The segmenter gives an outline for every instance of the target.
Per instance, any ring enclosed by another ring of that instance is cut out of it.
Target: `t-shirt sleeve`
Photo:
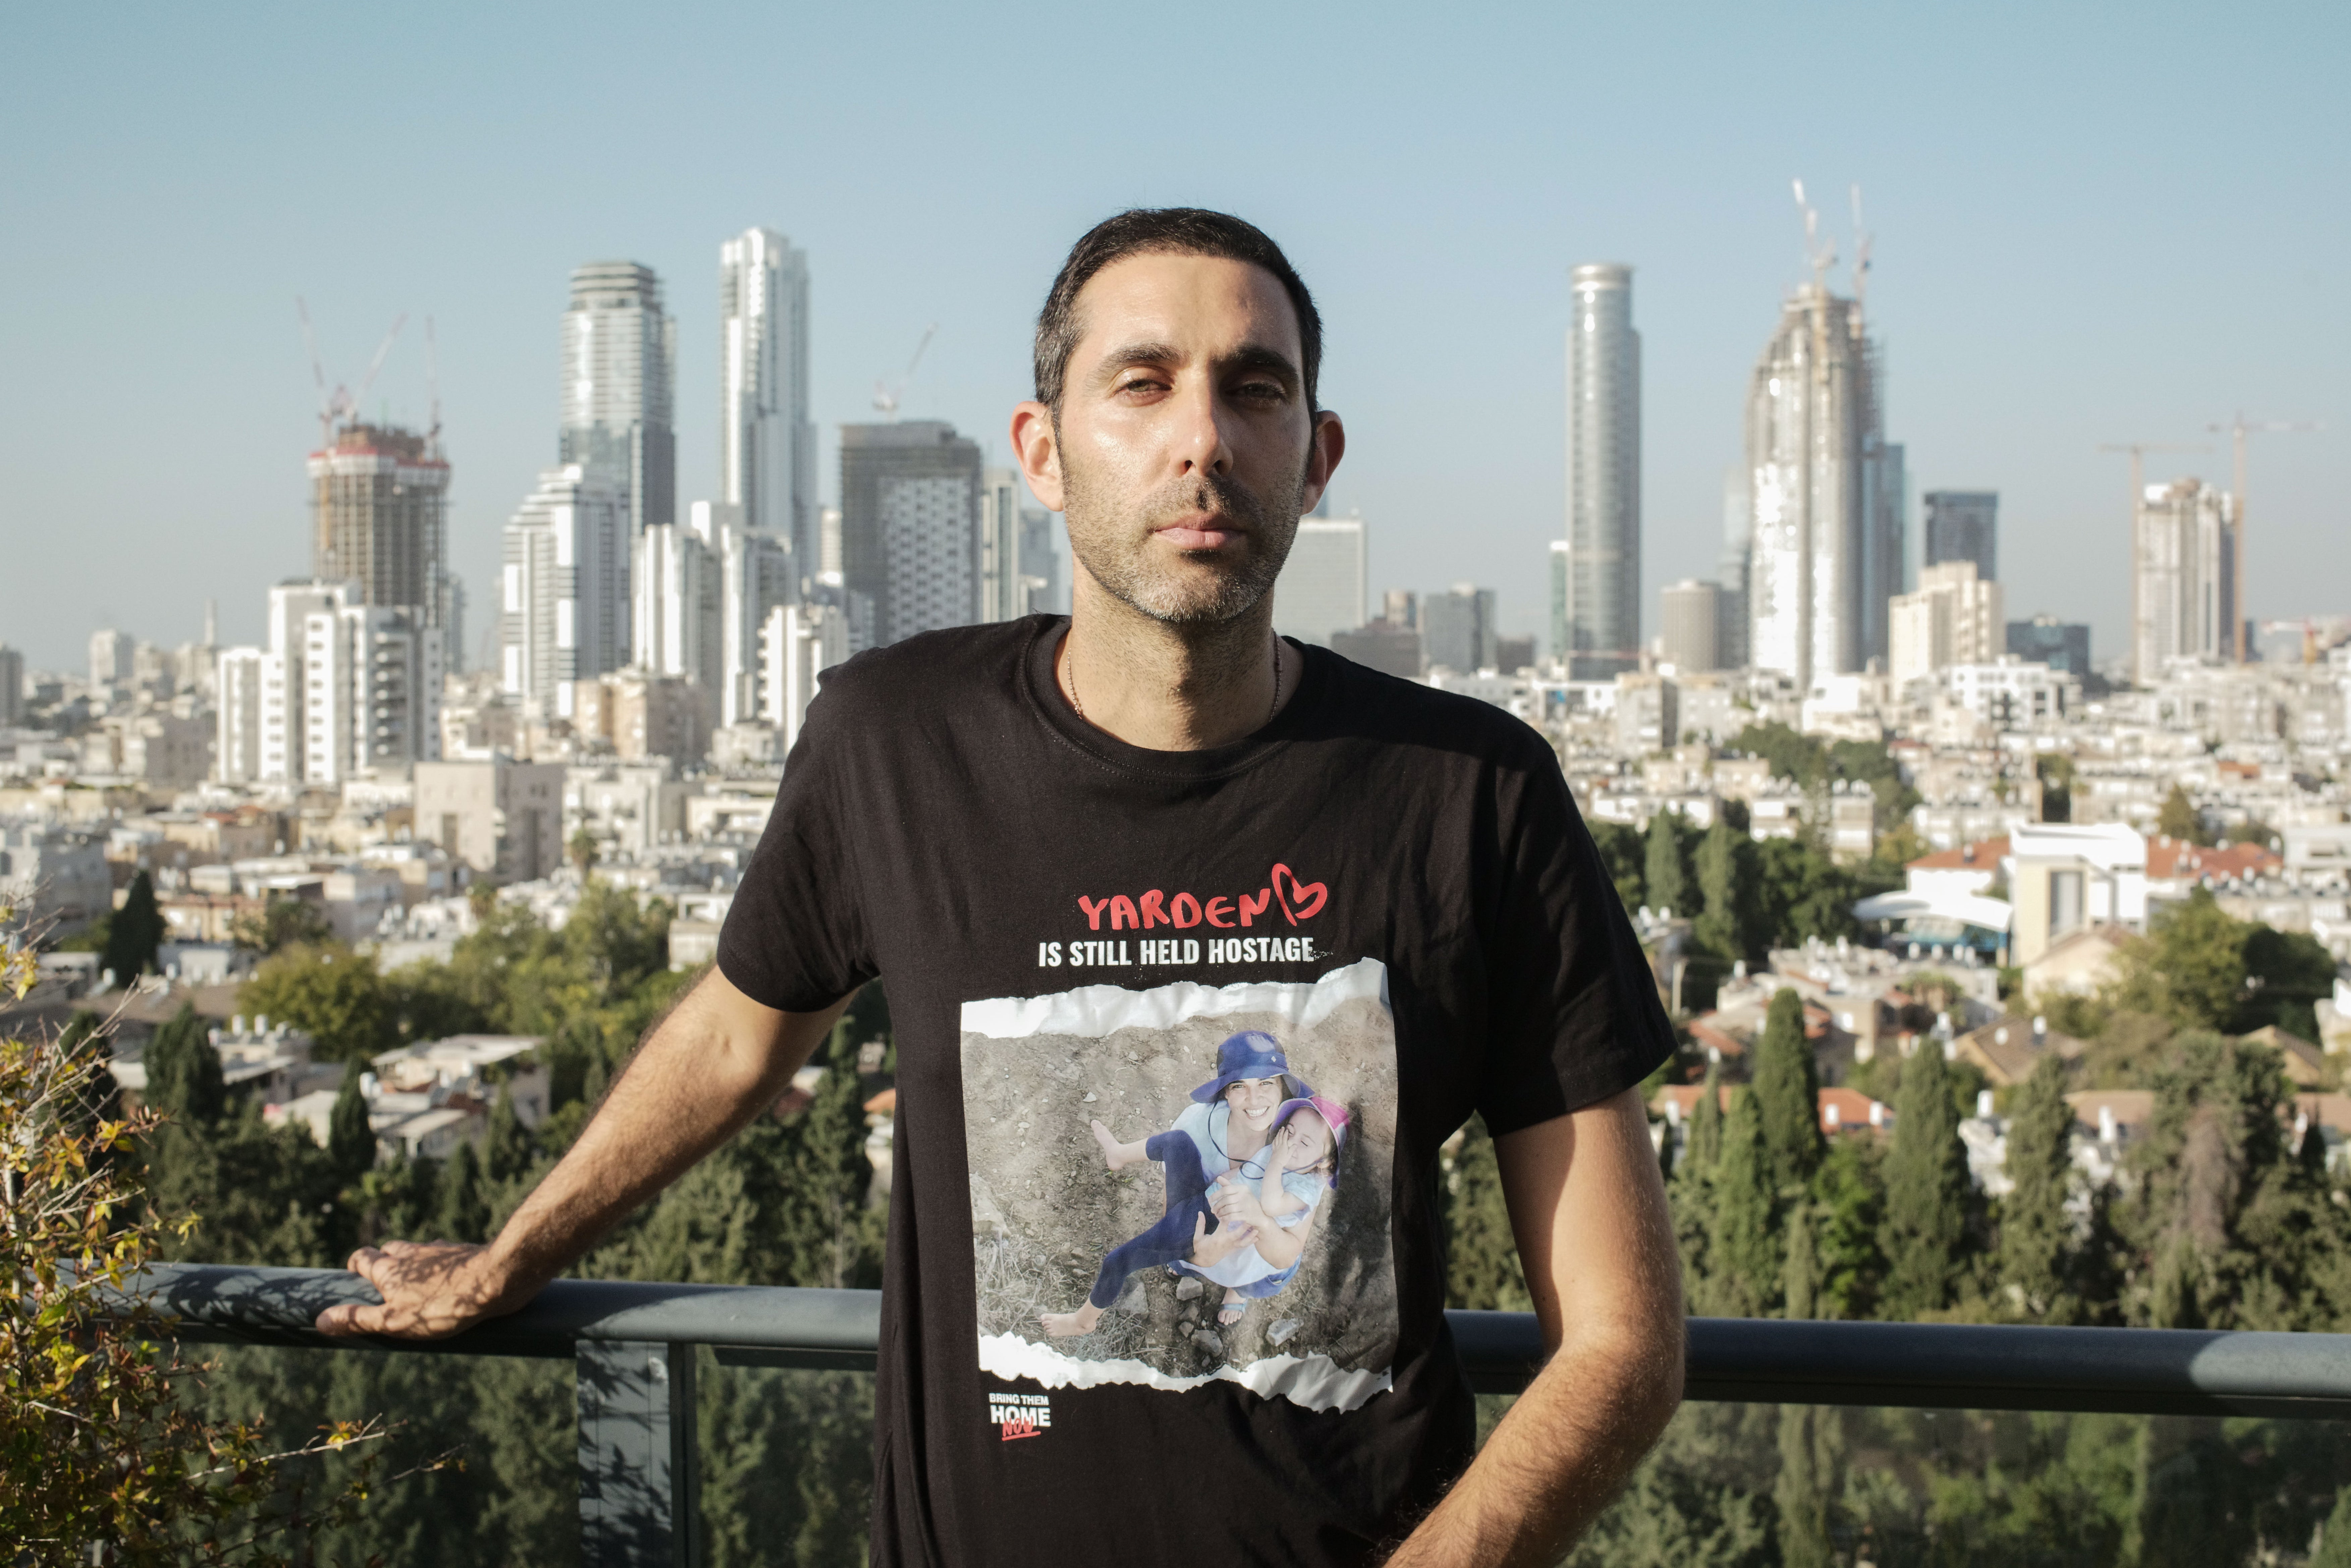
[[[1488,937],[1489,1034],[1477,1107],[1497,1135],[1535,1124],[1605,1099],[1636,1084],[1671,1054],[1675,1042],[1647,961],[1555,759],[1545,747],[1525,768],[1499,772],[1496,788],[1497,884]]]
[[[720,970],[742,993],[768,1007],[793,1012],[821,1011],[875,977],[847,817],[841,808],[848,761],[840,694],[820,689],[788,761],[773,810],[732,902],[719,937],[716,960]]]

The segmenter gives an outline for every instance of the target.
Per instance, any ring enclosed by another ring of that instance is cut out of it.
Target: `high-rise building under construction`
[[[1746,409],[1748,659],[1755,668],[1781,673],[1806,690],[1822,676],[1858,670],[1887,652],[1887,604],[1903,588],[1905,543],[1903,449],[1884,440],[1882,361],[1866,332],[1859,302],[1833,294],[1818,277],[1793,292],[1751,376]]]
[[[674,321],[664,313],[658,277],[651,268],[630,261],[591,262],[574,269],[562,329],[559,464],[591,467],[623,490],[631,538],[676,521],[675,437],[674,433]]]
[[[444,633],[455,595],[446,555],[446,502],[450,471],[434,438],[387,424],[370,424],[353,421],[334,425],[327,445],[308,458],[314,547],[312,577],[319,580],[354,584],[357,605],[414,609],[426,628]]]

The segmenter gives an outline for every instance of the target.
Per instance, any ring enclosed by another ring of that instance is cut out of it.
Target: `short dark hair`
[[[1310,412],[1315,408],[1322,326],[1309,290],[1275,242],[1256,226],[1230,214],[1197,208],[1137,209],[1126,210],[1095,225],[1075,244],[1055,279],[1038,320],[1034,349],[1035,399],[1059,412],[1068,363],[1081,331],[1075,303],[1083,287],[1104,267],[1132,256],[1156,253],[1203,256],[1239,261],[1263,268],[1280,283],[1293,308],[1300,329],[1304,388]]]

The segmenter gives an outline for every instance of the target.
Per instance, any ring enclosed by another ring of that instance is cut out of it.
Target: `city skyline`
[[[73,667],[91,629],[116,624],[167,646],[194,634],[201,599],[222,600],[225,642],[256,641],[260,609],[246,583],[306,570],[293,452],[309,449],[314,397],[290,303],[307,290],[332,374],[351,380],[396,314],[438,317],[452,559],[484,616],[503,517],[548,461],[547,322],[583,258],[629,256],[659,272],[679,332],[677,505],[714,495],[718,329],[710,248],[749,225],[772,225],[809,256],[819,500],[835,486],[838,425],[864,417],[874,377],[897,373],[926,320],[943,325],[904,398],[907,417],[942,417],[1005,462],[1004,418],[1026,389],[1026,335],[1050,271],[1084,223],[1133,201],[1202,200],[1261,220],[1295,256],[1332,327],[1323,385],[1354,436],[1333,497],[1382,521],[1372,588],[1499,582],[1504,631],[1546,628],[1540,570],[1562,507],[1562,341],[1575,261],[1605,255],[1639,269],[1645,357],[1643,621],[1667,581],[1715,575],[1719,474],[1739,456],[1738,395],[1756,341],[1804,264],[1787,176],[1866,187],[1879,245],[1871,312],[1893,359],[1888,428],[1908,443],[1913,538],[1927,488],[2000,490],[2011,612],[2058,610],[2093,621],[2104,651],[2126,641],[2130,517],[2123,465],[2095,451],[2105,441],[2160,441],[2220,448],[2150,458],[2147,479],[2229,485],[2226,444],[2202,430],[2234,411],[2325,422],[2328,434],[2253,446],[2247,614],[2322,613],[2351,597],[2338,537],[2351,472],[2330,364],[2343,355],[2341,214],[2303,195],[2339,179],[2346,141],[2310,75],[2340,16],[2260,16],[2223,39],[2159,29],[2126,40],[2090,18],[2058,18],[2019,54],[2012,23],[1962,31],[1923,21],[1859,42],[1826,10],[1809,29],[1726,18],[1722,47],[1684,58],[1659,21],[1583,26],[1577,47],[1617,50],[1628,68],[1565,120],[1508,87],[1569,41],[1555,24],[1352,44],[1330,66],[1365,88],[1424,80],[1431,123],[1472,104],[1443,135],[1365,131],[1303,179],[1230,129],[1147,131],[1118,152],[1078,145],[1050,194],[1008,196],[980,174],[924,172],[915,151],[957,132],[976,153],[1019,145],[1021,118],[983,106],[909,110],[846,161],[823,152],[852,114],[820,60],[884,47],[868,22],[831,17],[807,43],[811,91],[756,134],[719,99],[779,40],[758,23],[726,60],[680,56],[666,68],[716,104],[711,125],[662,126],[580,183],[554,182],[553,87],[529,84],[493,121],[465,112],[463,93],[529,58],[611,71],[535,22],[444,29],[424,74],[399,39],[375,67],[418,89],[358,102],[357,131],[400,145],[437,201],[415,225],[386,229],[374,194],[277,180],[309,99],[272,28],[239,16],[205,34],[162,23],[133,43],[65,17],[25,23],[9,117],[24,140],[72,154],[10,175],[26,219],[11,245],[20,287],[0,320],[25,376],[0,398],[0,450],[32,528],[0,593],[0,634],[40,667]],[[2250,106],[2225,127],[2117,129],[2131,78],[2188,64]],[[110,197],[147,200],[174,230],[176,289],[167,297],[69,214]],[[97,372],[129,357],[175,417],[136,465],[104,458],[109,398]],[[1801,47],[1852,88],[1756,135],[1742,130],[1775,68]],[[425,355],[414,326],[395,346],[365,414],[425,424]],[[921,83],[1008,57],[973,26],[947,20],[907,68]],[[1930,122],[1896,112],[1908,95],[1965,81],[2011,106],[1996,124]],[[127,532],[136,571],[91,573],[70,542],[94,527]],[[1040,61],[1070,71],[1140,42],[1122,26],[1087,42],[1054,41]],[[2205,239],[2147,246],[2147,218],[2192,193]],[[231,83],[256,95],[249,122],[190,112]],[[757,158],[720,165],[685,152],[747,133]],[[967,232],[952,260],[923,240],[946,224]]]

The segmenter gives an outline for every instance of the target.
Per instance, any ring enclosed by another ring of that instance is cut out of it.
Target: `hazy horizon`
[[[304,457],[317,443],[316,393],[293,302],[307,297],[330,380],[356,381],[394,316],[409,315],[366,411],[423,423],[423,317],[437,327],[453,562],[469,588],[468,654],[480,644],[503,522],[556,455],[557,334],[574,265],[621,256],[654,267],[679,329],[679,505],[711,494],[716,476],[716,246],[747,226],[773,226],[810,254],[822,496],[837,491],[837,434],[938,322],[903,415],[950,420],[1003,463],[1035,309],[1065,247],[1090,222],[1127,204],[1199,204],[1238,211],[1272,232],[1315,289],[1329,328],[1322,394],[1352,429],[1332,499],[1372,525],[1372,591],[1471,580],[1499,589],[1506,632],[1547,628],[1547,543],[1562,531],[1563,333],[1573,265],[1627,262],[1644,349],[1644,635],[1655,635],[1661,584],[1713,572],[1747,374],[1805,265],[1790,177],[1804,178],[1849,278],[1848,186],[1860,183],[1876,243],[1868,307],[1888,356],[1887,436],[1907,447],[1913,559],[1928,488],[1998,489],[2007,611],[2091,621],[2100,657],[2117,652],[2126,602],[2126,461],[2102,442],[2204,443],[2210,453],[2149,455],[2150,481],[2193,472],[2227,486],[2229,416],[2324,421],[2321,432],[2253,440],[2249,614],[2351,613],[2351,411],[2343,407],[2351,134],[2327,77],[2351,36],[2340,8],[1991,10],[1895,16],[1851,6],[1509,16],[1209,7],[1171,36],[1165,16],[1070,9],[1004,18],[915,8],[816,15],[527,6],[489,13],[416,7],[392,25],[276,6],[214,14],[45,11],[5,25],[0,123],[23,155],[6,171],[0,457],[8,476],[0,632],[37,666],[80,669],[89,632],[111,625],[167,646],[194,637],[214,597],[225,643],[258,640],[266,584],[309,568]]]

